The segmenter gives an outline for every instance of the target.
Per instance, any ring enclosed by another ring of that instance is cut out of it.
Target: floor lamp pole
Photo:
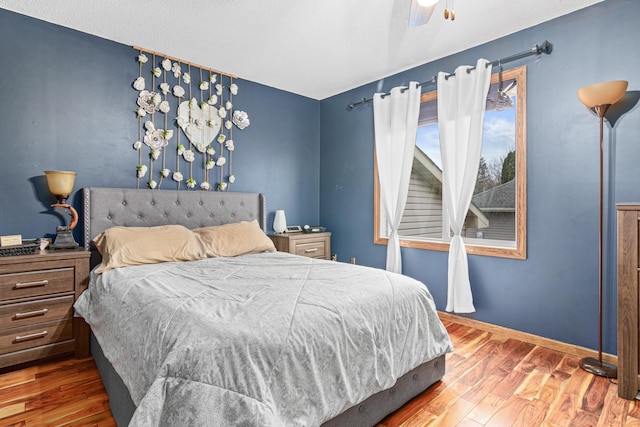
[[[599,264],[598,275],[599,275],[598,288],[598,359],[588,357],[580,360],[580,367],[593,374],[610,378],[617,378],[617,369],[616,365],[602,360],[603,332],[603,157],[604,115],[611,104],[605,104],[592,107],[599,117],[600,127],[599,167],[600,178],[599,187]]]

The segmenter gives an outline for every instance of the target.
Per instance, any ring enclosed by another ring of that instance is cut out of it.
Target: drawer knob
[[[311,248],[313,249],[309,249],[305,250],[305,253],[310,253],[317,252],[318,250],[318,248]]]
[[[16,289],[21,289],[35,287],[44,286],[48,284],[48,280],[38,280],[40,281],[28,282],[20,283],[16,283],[14,287]]]
[[[17,319],[21,319],[33,317],[44,315],[48,312],[48,309],[44,308],[43,309],[27,312],[21,313],[17,313],[14,315],[14,319],[19,320]]]
[[[41,332],[35,333],[22,336],[16,336],[14,340],[15,343],[18,343],[26,341],[45,337],[48,333],[48,331],[43,331]]]

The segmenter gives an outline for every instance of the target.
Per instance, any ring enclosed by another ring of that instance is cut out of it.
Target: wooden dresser
[[[618,395],[623,398],[634,399],[638,393],[639,353],[639,339],[640,333],[639,326],[640,318],[639,305],[640,291],[639,287],[640,271],[640,235],[640,203],[617,205],[618,243],[617,250],[618,280]]]
[[[295,233],[273,234],[269,236],[272,240],[277,250],[280,251],[313,258],[330,259],[331,255],[331,245],[330,241],[331,233],[329,232],[310,233],[300,232]]]
[[[80,250],[42,251],[33,255],[25,255],[0,257],[0,368],[59,354],[74,352],[77,358],[89,357],[89,328],[81,317],[73,317],[73,305],[76,299],[88,285],[90,251]]]

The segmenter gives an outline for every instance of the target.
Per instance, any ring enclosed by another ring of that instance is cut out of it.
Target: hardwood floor
[[[447,371],[443,380],[382,421],[377,427],[441,426],[445,427],[568,426],[586,427],[593,426],[640,426],[640,406],[638,401],[628,401],[617,397],[617,385],[605,379],[587,373],[578,367],[578,357],[514,339],[506,335],[484,331],[450,321],[445,321],[456,351],[447,357]],[[8,372],[0,372],[0,426],[114,426],[106,394],[93,360],[63,359]]]

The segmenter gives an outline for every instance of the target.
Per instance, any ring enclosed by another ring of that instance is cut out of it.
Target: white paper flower
[[[170,170],[166,168],[160,170],[160,174],[163,178],[167,178],[169,176],[170,172]]]
[[[204,190],[210,190],[211,188],[210,184],[207,182],[205,181],[200,184],[200,188]]]
[[[209,82],[205,81],[201,81],[199,86],[200,90],[208,90],[209,88]]]
[[[191,82],[191,78],[189,74],[185,72],[183,75],[183,80],[185,84],[189,84]]]
[[[222,144],[225,140],[226,139],[226,135],[222,134],[220,134],[217,139],[218,142]]]
[[[208,147],[206,152],[208,152],[206,153],[212,156],[215,155],[216,151],[213,147]]]
[[[146,111],[142,108],[137,108],[139,109],[135,110],[136,113],[138,118],[145,117],[146,115]]]
[[[229,101],[228,100],[225,104],[225,108],[228,110],[231,110],[233,106],[233,104]]]
[[[173,73],[175,78],[177,78],[180,76],[181,72],[181,67],[178,63],[174,62],[172,67],[171,70]]]
[[[230,92],[234,95],[236,95],[238,92],[238,86],[235,84],[231,84],[229,88]]]
[[[151,72],[155,77],[160,77],[162,74],[162,72],[160,68],[158,67],[156,67],[152,69]]]
[[[138,77],[133,83],[133,88],[139,91],[140,91],[145,89],[145,81],[144,77]]]
[[[206,143],[200,142],[198,142],[194,144],[199,152],[204,153],[205,153],[207,148]]]
[[[161,129],[157,129],[159,130],[147,131],[144,137],[144,143],[152,149],[152,151],[155,150],[160,151],[163,147],[167,146],[168,142],[163,135],[164,131]],[[157,160],[157,156],[153,158]]]
[[[170,91],[170,86],[168,83],[164,82],[159,85],[159,88],[163,95],[167,95]]]
[[[151,189],[155,189],[157,186],[157,182],[154,180],[152,179],[148,181],[147,186],[147,187]]]
[[[223,107],[220,107],[218,111],[218,115],[222,118],[225,118],[227,114],[227,110]]]
[[[226,158],[224,157],[219,157],[216,163],[217,166],[224,166],[222,165],[226,164]]]
[[[150,152],[150,156],[153,160],[157,160],[159,157],[161,153],[162,152],[158,149],[152,149]]]
[[[150,92],[147,90],[142,90],[138,96],[137,104],[148,113],[151,114],[155,113],[160,105],[161,100],[160,95],[154,92]]]
[[[165,58],[162,62],[162,67],[163,67],[165,71],[171,71],[172,67],[171,60],[167,58]]]
[[[184,179],[182,173],[178,171],[177,171],[173,173],[172,179],[177,182],[179,182],[183,180]]]
[[[178,85],[175,85],[173,88],[173,95],[179,98],[184,97],[185,93],[185,89]]]
[[[167,114],[170,110],[170,106],[168,102],[169,101],[162,101],[159,106],[159,110],[163,113]]]
[[[195,153],[191,150],[185,150],[183,154],[184,159],[188,162],[193,162],[195,158]]]
[[[198,103],[196,99],[194,98],[193,98],[188,101],[188,106],[190,110],[193,110],[197,108],[198,107]]]
[[[183,155],[184,151],[185,153],[185,149],[184,145],[180,144],[177,147],[177,154],[179,155]]]
[[[136,169],[138,178],[142,178],[146,175],[147,169],[148,169],[146,165],[138,165]]]
[[[211,95],[207,101],[207,104],[211,105],[215,105],[217,102],[217,96],[215,95]]]
[[[226,147],[228,151],[233,152],[234,150],[234,143],[232,139],[226,141],[225,146]]]
[[[211,84],[215,83],[217,79],[217,75],[216,74],[212,74],[209,76],[209,80]]]
[[[196,184],[196,182],[193,178],[189,178],[186,183],[186,186],[189,188],[195,188]]]
[[[223,191],[225,191],[227,187],[227,183],[222,182],[218,184],[218,190]]]
[[[174,131],[172,130],[164,130],[163,133],[163,137],[168,141],[173,137],[174,133]]]
[[[222,84],[216,84],[215,88],[216,90],[216,94],[218,95],[222,95],[222,92],[223,88]]]
[[[140,150],[140,149],[142,146],[142,142],[140,141],[135,141],[133,145],[134,150]]]
[[[144,64],[148,62],[148,58],[145,54],[141,53],[138,56],[138,62],[142,64]]]
[[[227,120],[224,125],[227,130],[231,129],[233,125],[231,121]]]
[[[208,170],[210,170],[214,168],[215,166],[215,161],[211,159],[205,163],[205,168]]]
[[[233,114],[233,122],[240,130],[244,129],[250,125],[250,122],[248,116],[246,112],[240,110],[236,110]]]
[[[235,181],[235,177],[234,175],[230,175],[228,179],[229,183],[234,183]]]
[[[155,126],[153,122],[151,121],[147,121],[144,123],[144,127],[146,131],[153,131],[155,130]]]

